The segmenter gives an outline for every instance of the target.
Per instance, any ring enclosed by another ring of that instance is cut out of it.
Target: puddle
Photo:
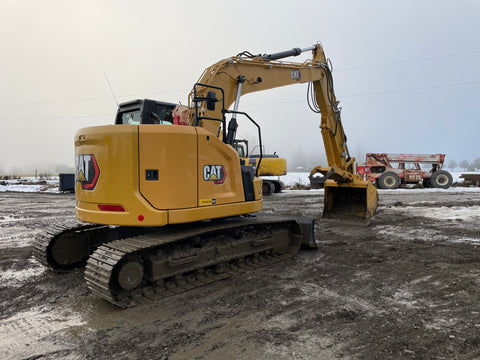
[[[170,318],[175,314],[174,307],[171,303],[165,302],[169,300],[161,299],[157,301],[148,302],[144,305],[140,305],[132,308],[122,309],[94,295],[86,297],[78,298],[73,301],[70,299],[63,305],[82,315],[83,323],[76,331],[89,330],[96,330],[115,327],[124,326],[128,324],[129,328],[155,322],[163,319]]]

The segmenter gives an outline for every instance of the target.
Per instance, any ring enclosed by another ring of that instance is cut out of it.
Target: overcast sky
[[[113,123],[117,107],[105,77],[105,72],[119,102],[140,98],[149,98],[187,104],[188,93],[205,68],[222,59],[246,50],[254,54],[276,52],[297,47],[308,47],[320,41],[333,65],[334,84],[351,153],[362,160],[366,152],[447,153],[447,160],[472,160],[480,155],[480,0],[399,0],[316,0],[308,1],[258,0],[160,1],[44,0],[40,1],[0,0],[0,96],[0,173],[8,173],[13,168],[19,170],[74,163],[73,136],[79,128]],[[319,115],[310,111],[306,102],[306,85],[294,85],[279,89],[247,95],[241,99],[240,106],[262,125],[264,142],[269,153],[275,151],[289,160],[302,156],[322,158],[324,151],[319,126]],[[238,137],[252,137],[249,127],[240,125]],[[302,61],[311,55],[307,54],[291,60]]]

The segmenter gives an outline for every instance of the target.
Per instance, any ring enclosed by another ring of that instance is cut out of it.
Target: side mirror
[[[211,111],[214,111],[216,106],[216,102],[218,102],[218,99],[216,97],[216,93],[213,91],[208,91],[207,96],[207,101],[206,99],[207,105],[207,109]]]

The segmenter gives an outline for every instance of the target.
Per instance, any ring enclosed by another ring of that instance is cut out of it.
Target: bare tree
[[[479,171],[480,169],[480,157],[475,159],[470,164],[468,168],[468,171]]]
[[[459,167],[463,169],[464,171],[468,169],[467,168],[469,167],[469,162],[466,160],[462,160],[459,165]]]
[[[455,160],[450,160],[448,164],[448,168],[452,170],[454,170],[457,166],[457,164]]]

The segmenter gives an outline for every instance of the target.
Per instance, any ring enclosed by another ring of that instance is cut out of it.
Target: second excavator
[[[262,156],[249,151],[249,144],[247,139],[237,139],[234,143],[234,147],[239,154],[241,160],[244,160],[246,164],[252,166],[255,171],[258,166],[258,170],[256,173],[262,180],[262,192],[263,196],[281,192],[284,186],[279,177],[287,174],[287,162],[285,158],[279,157],[276,153],[270,154],[265,154],[262,147]],[[272,179],[272,177],[277,177],[277,179]],[[259,161],[261,166],[259,166]]]
[[[313,223],[309,220],[257,213],[262,209],[262,182],[251,166],[242,163],[234,147],[239,116],[256,125],[261,146],[260,126],[246,113],[239,111],[240,97],[245,94],[293,84],[308,83],[309,103],[313,111],[321,113],[320,126],[328,162],[323,213],[324,218],[368,219],[374,214],[377,204],[377,192],[373,185],[354,173],[354,160],[349,155],[337,101],[334,92],[331,72],[321,44],[304,49],[299,48],[269,55],[255,55],[245,52],[221,61],[206,69],[189,96],[189,106],[180,109],[184,119],[178,120],[179,105],[149,100],[138,100],[120,106],[114,125],[80,128],[75,136],[76,174],[76,221],[66,224],[57,224],[41,232],[35,241],[34,250],[37,257],[48,266],[65,269],[86,265],[85,278],[93,293],[118,306],[125,307],[184,291],[218,279],[223,279],[237,272],[271,263],[295,255],[302,242],[312,242]],[[302,63],[278,61],[308,51],[312,51],[312,58]],[[260,167],[262,153],[256,168]]]

